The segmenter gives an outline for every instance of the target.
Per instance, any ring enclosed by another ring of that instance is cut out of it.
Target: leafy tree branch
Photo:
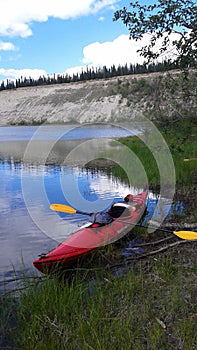
[[[158,0],[157,3],[150,5],[141,5],[138,1],[130,3],[131,11],[130,11],[125,7],[122,9],[115,12],[113,20],[116,21],[120,19],[128,28],[130,37],[136,41],[141,39],[146,34],[150,34],[150,41],[143,48],[139,50],[140,54],[149,62],[160,57],[165,53],[167,54],[169,50],[173,51],[173,58],[168,59],[178,62],[181,67],[190,66],[194,66],[197,62],[197,8],[196,1],[190,0]],[[159,38],[162,42],[160,47],[156,47]],[[172,34],[176,34],[176,36],[172,36]]]

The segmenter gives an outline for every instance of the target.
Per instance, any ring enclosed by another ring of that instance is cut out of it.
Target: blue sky
[[[55,74],[73,73],[77,71],[81,72],[82,67],[101,67],[105,65],[110,68],[114,63],[116,66],[133,63],[143,63],[143,59],[137,54],[137,50],[143,43],[147,41],[147,36],[139,43],[129,39],[129,31],[121,21],[113,22],[113,18],[114,12],[124,6],[129,7],[130,0],[0,0],[0,81],[7,79],[13,80],[22,76],[28,78],[28,77],[37,78],[41,75],[50,75]],[[141,3],[146,2],[142,0]]]

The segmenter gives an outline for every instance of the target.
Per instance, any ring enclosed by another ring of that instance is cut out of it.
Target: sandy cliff
[[[126,101],[120,102],[120,94],[110,94],[109,90],[109,81],[105,81],[92,81],[81,83],[74,83],[44,86],[21,88],[0,92],[0,124],[3,125],[11,123],[20,123],[23,121],[26,123],[31,123],[31,121],[39,122],[46,119],[49,123],[58,122],[78,122],[82,123],[87,122],[100,122],[120,119],[126,116],[130,117],[130,110],[126,105]]]
[[[50,123],[62,123],[76,122],[83,123],[104,122],[126,120],[130,120],[137,117],[142,113],[147,117],[151,119],[165,117],[179,117],[188,113],[195,113],[196,109],[197,94],[196,89],[196,77],[195,73],[191,74],[188,80],[184,81],[177,72],[174,75],[171,71],[170,75],[167,73],[158,73],[130,76],[119,77],[103,80],[95,80],[83,82],[63,84],[29,87],[0,91],[0,125],[13,124],[22,124],[39,123],[45,120]]]

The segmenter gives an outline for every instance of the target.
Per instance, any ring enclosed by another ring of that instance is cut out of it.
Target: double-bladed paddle
[[[148,228],[164,232],[174,234],[180,238],[187,240],[197,240],[197,232],[189,231],[172,231],[165,229],[154,227],[149,226],[149,227],[134,223],[123,221],[125,220],[120,220],[116,219],[116,221],[135,226],[143,227],[144,228]],[[62,212],[73,214],[78,214],[87,215],[91,216],[93,214],[77,210],[70,206],[61,204],[51,204],[50,207],[51,210]]]

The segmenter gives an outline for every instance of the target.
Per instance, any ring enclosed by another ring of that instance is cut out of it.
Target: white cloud
[[[86,70],[86,67],[101,67],[105,66],[109,69],[113,64],[117,67],[119,65],[123,66],[127,63],[128,64],[137,64],[135,63],[143,64],[144,58],[139,55],[138,50],[148,41],[150,37],[148,35],[144,36],[143,40],[139,42],[134,41],[129,39],[129,35],[121,35],[114,40],[101,43],[97,42],[92,43],[84,47],[83,52],[83,56],[82,61],[83,65],[74,67],[67,69],[65,73],[72,75],[74,73],[75,75],[78,71],[80,74],[83,69]]]
[[[0,41],[0,51],[12,51],[16,50],[16,48],[12,43],[8,42],[6,42]]]
[[[101,10],[101,9],[105,7],[109,7],[110,9],[115,10],[115,8],[114,4],[115,4],[121,1],[122,0],[116,0],[118,1],[112,0],[102,0],[98,1],[93,1],[93,12],[97,12]]]
[[[16,79],[18,79],[22,77],[25,78],[26,76],[27,80],[29,77],[36,79],[37,79],[41,76],[47,76],[47,72],[45,70],[39,69],[6,69],[0,68],[0,76],[5,77],[5,79],[11,80],[12,81]]]
[[[59,73],[60,75],[63,74],[67,74],[71,76],[74,74],[80,73],[79,74],[84,70],[86,69],[86,66],[82,65],[81,66],[77,66],[69,68],[63,73]]]
[[[82,62],[86,64],[92,64],[95,66],[100,66],[105,65],[109,67],[113,64],[117,65],[119,64],[123,65],[126,63],[139,60],[139,56],[136,52],[140,44],[135,42],[136,41],[131,42],[128,35],[122,35],[118,37],[113,41],[101,43],[97,42],[91,44],[83,48],[83,52],[84,58],[83,56]]]
[[[120,0],[50,0],[0,0],[0,35],[9,36],[14,36],[27,37],[32,35],[32,31],[30,27],[32,22],[42,22],[47,21],[49,17],[53,17],[63,19],[75,18],[77,17],[99,12],[102,8],[111,8],[115,4],[119,2]]]
[[[147,45],[150,40],[151,36],[149,34],[145,34],[142,39],[143,40],[138,41],[132,40],[134,39],[129,40],[129,35],[121,35],[114,40],[115,41],[101,43],[97,42],[91,44],[83,48],[83,52],[84,58],[83,56],[82,62],[86,64],[90,64],[96,66],[100,66],[105,65],[109,68],[113,63],[115,66],[129,64],[131,63],[134,64],[138,63],[143,65],[144,59],[137,51],[143,47],[143,46]],[[171,40],[177,39],[178,34],[171,35]],[[156,49],[161,48],[161,40],[159,40]],[[168,51],[168,58],[170,52],[172,55],[172,47],[170,47]]]
[[[121,35],[111,42],[109,41],[103,43],[95,42],[84,47],[83,52],[82,65],[80,66],[71,67],[64,72],[58,74],[67,74],[72,76],[73,74],[80,73],[88,67],[93,68],[91,67],[97,68],[105,66],[109,69],[113,64],[117,67],[119,65],[123,66],[126,64],[144,64],[144,58],[139,55],[138,50],[149,42],[150,38],[150,34],[145,34],[141,41],[129,40],[129,35]],[[18,78],[22,76],[27,78],[31,77],[37,79],[41,76],[47,76],[47,71],[40,69],[23,69],[19,70],[11,69],[0,69],[0,75],[12,80]],[[171,57],[175,57],[175,52],[170,46],[168,51],[160,60]],[[171,41],[177,39],[178,34],[171,34]],[[161,47],[161,41],[157,43],[157,48]]]
[[[151,37],[150,34],[145,34],[141,41],[130,40],[128,35],[121,35],[114,40],[101,43],[97,42],[92,43],[84,47],[83,51],[82,66],[74,67],[69,68],[65,73],[70,74],[80,72],[87,67],[100,67],[105,66],[109,69],[113,64],[117,67],[119,65],[123,66],[126,64],[143,64],[145,60],[144,57],[140,56],[138,50],[149,43]],[[163,54],[158,60],[159,61],[166,59],[175,57],[176,52],[170,45],[168,51]],[[175,40],[180,36],[175,33],[170,35],[171,41]],[[156,51],[161,46],[162,40],[160,39],[155,47]]]

